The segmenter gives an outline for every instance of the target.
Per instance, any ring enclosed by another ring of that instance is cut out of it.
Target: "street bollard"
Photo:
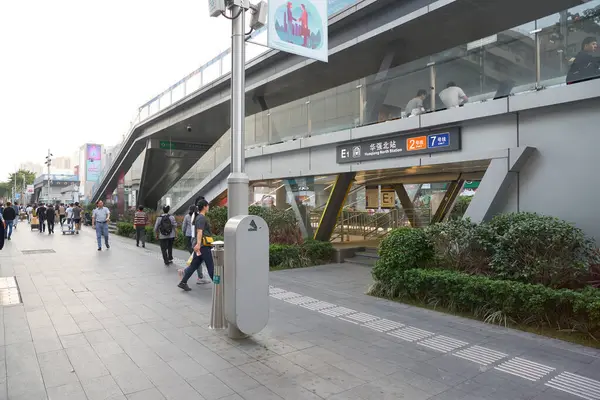
[[[223,287],[224,255],[224,242],[220,241],[215,241],[213,244],[212,252],[214,263],[213,288],[212,299],[211,321],[209,328],[217,330],[218,329],[226,329],[226,323],[224,311],[224,291]]]

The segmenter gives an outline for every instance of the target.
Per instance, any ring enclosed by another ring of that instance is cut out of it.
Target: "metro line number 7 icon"
[[[427,140],[427,147],[429,148],[444,147],[449,146],[449,133],[442,133],[440,134],[436,134],[428,135]]]

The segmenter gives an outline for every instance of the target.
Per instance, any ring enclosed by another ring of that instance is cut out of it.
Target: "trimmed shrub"
[[[311,264],[314,265],[331,262],[333,258],[334,250],[333,245],[329,242],[324,242],[311,239],[304,242],[301,246],[302,252],[307,259],[309,259]]]
[[[134,237],[135,233],[135,228],[133,224],[132,223],[124,222],[117,222],[117,234],[121,236],[130,237]]]
[[[495,276],[500,278],[530,283],[537,283],[556,288],[581,288],[590,280],[591,268],[594,264],[598,264],[598,257],[591,239],[587,238],[582,230],[565,221],[552,217],[539,215],[534,213],[517,213],[501,215],[493,219],[489,225],[491,240],[493,251],[490,266]]]
[[[274,244],[269,247],[269,267],[294,268],[304,267],[308,265],[308,260],[301,254],[301,250],[299,246]]]
[[[228,217],[228,212],[227,207],[211,207],[207,213],[206,216],[209,221],[212,233],[215,235],[224,235],[224,230],[225,224],[227,223]]]
[[[428,266],[433,260],[434,250],[432,245],[424,231],[420,229],[406,228],[399,228],[389,233],[382,241],[379,248],[379,254],[380,258],[376,263],[373,269],[373,276],[377,281],[390,282],[396,278],[398,274],[405,270]]]
[[[561,329],[572,329],[593,334],[600,333],[600,290],[591,287],[578,291],[567,289],[555,289],[541,285],[501,280],[496,280],[481,276],[475,276],[452,271],[438,270],[413,269],[403,271],[392,281],[377,281],[368,292],[372,295],[410,300],[441,306],[456,312],[466,312],[489,322],[504,323],[513,322],[536,326],[546,326]]]
[[[444,223],[433,224],[425,229],[425,233],[433,247],[435,255],[436,266],[440,268],[461,271],[474,274],[481,274],[490,275],[490,269],[489,265],[491,256],[486,240],[487,235],[482,227],[472,223],[468,220],[454,220]]]
[[[281,268],[299,268],[322,264],[331,262],[334,252],[333,245],[328,242],[322,242],[314,240],[310,240],[300,245],[289,245],[273,244],[269,246],[270,267]]]

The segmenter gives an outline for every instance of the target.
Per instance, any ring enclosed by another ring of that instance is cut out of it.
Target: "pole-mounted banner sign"
[[[328,61],[328,0],[269,0],[269,15],[267,27],[268,39],[268,47],[326,62]]]

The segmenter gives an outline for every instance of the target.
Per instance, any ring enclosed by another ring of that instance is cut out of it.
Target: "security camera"
[[[192,131],[192,129],[191,125],[188,125],[186,128],[187,131],[190,132]]]

